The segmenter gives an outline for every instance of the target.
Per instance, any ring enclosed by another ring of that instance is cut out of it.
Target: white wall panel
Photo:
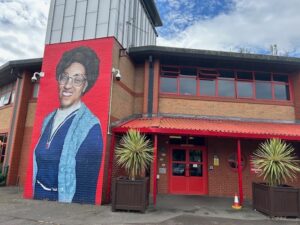
[[[56,5],[58,5],[65,4],[65,0],[56,0]]]
[[[98,12],[98,18],[96,30],[96,36],[97,38],[101,37],[105,37],[108,36],[108,28],[110,9],[110,0],[100,0],[100,2]]]
[[[85,23],[87,3],[87,1],[80,1],[82,2],[77,2],[76,8],[75,21],[74,26],[75,28],[80,27],[84,27]]]
[[[104,37],[111,36],[115,36],[122,45],[126,48],[132,46],[138,46],[155,44],[156,40],[156,36],[154,28],[149,19],[140,1],[141,0],[53,0],[51,1],[46,38],[46,44],[53,43],[66,42]]]
[[[64,17],[65,15],[65,17],[68,16],[73,16],[75,15],[76,1],[72,0],[66,0],[65,13]]]
[[[51,43],[60,43],[61,41],[61,30],[53,30],[51,36]]]
[[[98,10],[98,6],[99,0],[88,0],[88,8],[87,10],[88,14],[90,12],[97,12]]]
[[[64,20],[62,32],[62,35],[61,42],[68,42],[72,40],[73,26],[74,20],[74,16],[68,16],[70,17],[65,17]]]
[[[56,5],[55,7],[53,21],[52,30],[58,30],[62,29],[63,20],[64,12],[64,5]]]
[[[51,33],[52,29],[53,17],[55,5],[55,0],[52,0],[50,4],[48,15],[47,27],[46,31],[46,35],[45,42],[46,44],[50,43],[51,39]]]
[[[71,40],[76,41],[83,40],[84,28],[85,27],[76,27],[78,28],[74,28],[73,33],[73,39]]]
[[[85,30],[84,39],[91,39],[96,37],[96,27],[97,23],[96,25],[97,19],[97,12],[89,12],[91,13],[87,13],[86,23]]]
[[[111,0],[110,12],[109,19],[109,25],[108,36],[113,36],[117,37],[118,20],[119,18],[119,5],[120,0]]]

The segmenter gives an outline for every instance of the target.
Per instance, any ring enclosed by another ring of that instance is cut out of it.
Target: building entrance
[[[170,159],[169,172],[170,170],[169,179],[169,189],[171,194],[189,194],[202,195],[207,194],[207,152],[205,147],[190,148],[176,147],[172,147],[170,153]]]

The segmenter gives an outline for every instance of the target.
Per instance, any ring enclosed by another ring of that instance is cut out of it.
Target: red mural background
[[[106,154],[106,143],[108,120],[111,75],[112,61],[112,55],[114,39],[112,38],[101,38],[90,40],[46,45],[44,55],[42,69],[45,75],[40,81],[40,89],[38,98],[34,125],[31,143],[31,148],[28,166],[26,181],[24,189],[24,198],[32,198],[33,194],[33,186],[32,182],[33,170],[33,152],[39,138],[43,120],[49,113],[58,108],[59,104],[58,91],[58,87],[56,79],[56,67],[60,59],[64,52],[79,46],[85,46],[90,48],[95,51],[100,61],[99,68],[99,76],[95,84],[90,91],[87,92],[82,98],[82,100],[87,106],[99,119],[101,124],[103,140],[103,146],[102,161],[98,179],[95,204],[101,204],[102,196],[103,177],[104,169],[104,161]]]

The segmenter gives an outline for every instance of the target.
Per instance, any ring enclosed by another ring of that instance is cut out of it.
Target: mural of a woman
[[[66,51],[62,56],[56,68],[56,77],[58,88],[60,107],[48,115],[44,120],[40,137],[34,151],[33,180],[34,199],[40,199],[57,200],[61,202],[95,203],[95,198],[98,176],[102,158],[103,141],[101,127],[99,120],[87,107],[81,100],[81,97],[90,90],[98,78],[99,68],[99,60],[96,54],[92,49],[83,46]]]

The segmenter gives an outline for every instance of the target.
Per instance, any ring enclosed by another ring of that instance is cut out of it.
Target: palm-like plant
[[[135,180],[136,177],[141,175],[141,173],[147,169],[151,163],[153,159],[153,148],[150,142],[145,135],[141,134],[138,130],[130,129],[122,138],[119,145],[116,148],[115,154],[117,160],[117,164],[125,168],[131,180]]]
[[[287,181],[287,179],[294,180],[296,177],[296,173],[300,171],[299,165],[299,161],[294,153],[294,148],[290,145],[283,141],[279,139],[270,139],[260,145],[258,149],[253,153],[252,162],[254,166],[259,172],[259,176],[262,176],[269,186],[275,186],[280,185]]]

